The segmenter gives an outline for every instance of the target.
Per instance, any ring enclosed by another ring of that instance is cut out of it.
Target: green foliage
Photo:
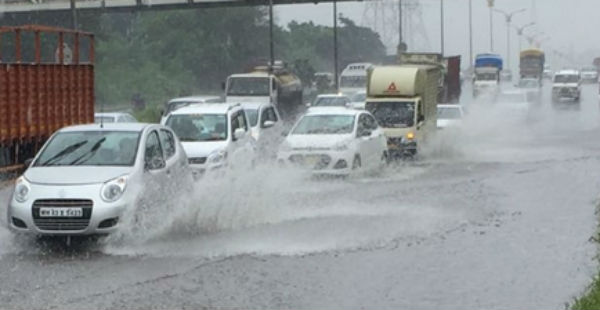
[[[82,12],[79,17],[80,29],[96,33],[96,104],[104,104],[107,110],[114,110],[120,107],[129,108],[133,97],[138,93],[149,107],[139,118],[155,118],[157,108],[170,98],[194,94],[221,94],[221,84],[229,74],[248,71],[252,64],[268,62],[269,56],[269,38],[268,15],[264,7],[240,7],[128,13],[99,14],[95,12]],[[315,71],[333,71],[333,31],[331,27],[305,23],[291,22],[286,28],[277,26],[274,30],[275,59],[286,61],[307,86],[311,83]],[[362,61],[380,62],[385,54],[384,47],[376,33],[367,28],[360,27],[347,18],[340,17],[339,40],[340,70],[349,62]],[[33,15],[10,15],[3,18],[3,24],[20,24],[33,23],[70,28],[70,15],[65,13],[40,13]],[[48,52],[51,58],[55,48],[52,41]]]

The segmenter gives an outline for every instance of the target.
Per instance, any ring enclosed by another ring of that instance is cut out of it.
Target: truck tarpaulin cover
[[[501,57],[499,55],[495,54],[482,54],[478,55],[475,61],[475,67],[496,67],[500,69],[501,71],[503,68],[503,61]]]

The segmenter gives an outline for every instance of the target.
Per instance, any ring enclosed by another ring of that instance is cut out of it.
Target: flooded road
[[[177,208],[145,215],[165,224],[151,230],[124,231],[107,239],[77,241],[70,247],[54,240],[15,236],[0,224],[0,305],[15,309],[46,308],[50,309],[111,308],[148,309],[194,307],[295,308],[377,308],[450,309],[563,308],[590,283],[596,269],[596,245],[590,241],[596,230],[596,207],[600,186],[600,117],[596,85],[584,87],[584,100],[580,110],[554,111],[546,97],[528,120],[518,121],[493,112],[480,102],[468,103],[471,112],[462,130],[442,132],[417,160],[396,165],[381,174],[338,179],[315,180],[299,173],[262,166],[232,180],[202,181],[190,197],[175,197]],[[6,201],[11,193],[6,189],[0,196]],[[6,203],[0,205],[0,214],[5,214]]]

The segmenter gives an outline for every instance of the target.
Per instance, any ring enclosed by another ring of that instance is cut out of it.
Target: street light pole
[[[269,0],[269,32],[270,40],[269,45],[270,43],[270,62],[268,68],[269,68],[269,72],[273,72],[274,58],[274,45],[273,30],[274,26],[273,13],[273,0]]]
[[[518,13],[526,11],[527,10],[523,8],[523,9],[516,10],[508,13],[502,10],[497,9],[493,10],[504,15],[506,23],[507,31],[507,55],[506,53],[507,61],[507,68],[511,69],[510,68],[510,26],[513,16]]]
[[[522,47],[522,37],[525,29],[529,27],[533,26],[537,23],[533,22],[532,22],[525,25],[518,27],[520,26],[516,26],[515,28],[519,37],[519,51],[521,51]]]
[[[470,66],[474,65],[473,64],[473,60],[474,62],[473,55],[473,36],[472,31],[473,33],[472,14],[472,0],[469,0],[469,48]]]
[[[338,69],[338,53],[337,26],[337,0],[333,0],[333,15],[334,29],[333,27],[334,35],[334,71],[335,87],[337,93],[339,90]]]
[[[444,12],[444,0],[440,0],[440,14],[441,40],[441,51],[442,57],[444,54]]]
[[[493,42],[494,42],[493,37],[493,7],[490,7],[489,10],[489,18],[490,26],[489,24],[490,36],[490,52],[492,52],[494,51],[494,47]]]

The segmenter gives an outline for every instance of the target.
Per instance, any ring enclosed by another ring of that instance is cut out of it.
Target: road
[[[299,308],[458,309],[512,309],[517,308],[562,309],[588,286],[596,270],[596,245],[590,240],[597,228],[596,207],[600,184],[600,115],[596,85],[586,86],[581,111],[554,111],[546,99],[527,122],[492,112],[479,102],[470,103],[472,111],[463,130],[445,132],[428,147],[420,159],[392,167],[381,175],[366,175],[346,179],[314,180],[297,173],[263,167],[232,180],[200,183],[190,197],[174,197],[177,206],[167,212],[150,212],[145,216],[154,217],[164,224],[154,229],[127,231],[97,242],[84,240],[67,247],[61,242],[12,235],[0,225],[0,308],[23,309],[107,309],[118,308],[145,309],[223,307],[295,309]],[[0,196],[7,201],[8,188]],[[4,215],[6,204],[1,204],[0,211]]]

